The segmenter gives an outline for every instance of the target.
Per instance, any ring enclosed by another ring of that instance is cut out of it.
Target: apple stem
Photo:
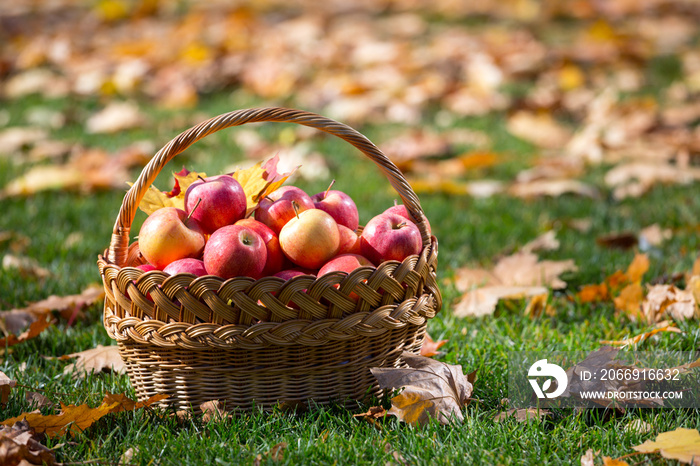
[[[297,202],[293,200],[291,203],[295,213],[296,217],[299,218],[299,206]]]
[[[394,199],[394,206],[397,206],[398,204],[398,203],[397,199]]]
[[[204,182],[206,182],[206,181],[202,176],[198,174],[197,177],[200,180]]]
[[[195,205],[192,210],[188,213],[187,217],[186,217],[183,222],[187,227],[188,222],[195,211],[200,204],[202,200],[202,198],[198,198],[198,199]]]
[[[333,179],[330,184],[329,186],[325,192],[323,198],[324,199],[326,198],[329,192],[334,184],[336,180],[334,179]]]
[[[399,229],[407,225],[407,222],[402,222],[398,224],[395,229]]]

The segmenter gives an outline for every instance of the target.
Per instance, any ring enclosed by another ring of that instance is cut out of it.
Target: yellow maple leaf
[[[246,217],[256,209],[260,200],[280,187],[297,168],[286,174],[277,174],[277,168],[278,156],[275,156],[263,164],[263,162],[259,162],[253,166],[246,169],[242,169],[238,170],[231,175],[240,183],[243,188],[246,195],[247,206]]]
[[[648,440],[640,445],[632,447],[634,450],[644,453],[649,453],[660,452],[663,457],[669,459],[674,459],[685,463],[700,464],[700,432],[697,430],[678,427],[677,429],[659,434],[654,441]]]
[[[139,208],[148,215],[163,207],[175,207],[184,210],[184,198],[187,188],[200,177],[206,177],[206,173],[190,172],[184,169],[180,173],[172,173],[175,180],[175,184],[172,191],[168,192],[163,192],[152,186],[147,190],[140,203]]]

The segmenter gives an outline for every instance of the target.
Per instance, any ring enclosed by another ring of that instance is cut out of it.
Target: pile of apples
[[[311,196],[296,186],[282,186],[261,200],[251,216],[246,218],[246,194],[237,180],[228,174],[198,179],[187,188],[184,198],[184,210],[176,207],[163,207],[150,214],[142,225],[138,237],[140,251],[148,263],[138,266],[143,271],[158,269],[168,274],[190,273],[198,276],[213,275],[226,279],[241,276],[257,278],[274,275],[286,280],[298,275],[321,275],[336,271],[350,272],[360,266],[375,266],[387,260],[402,260],[423,250],[419,228],[413,223],[403,205],[395,205],[370,220],[358,235],[359,215],[355,202],[345,192],[329,189]]]

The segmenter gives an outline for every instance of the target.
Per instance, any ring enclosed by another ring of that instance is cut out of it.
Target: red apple
[[[350,196],[341,191],[330,189],[335,181],[334,179],[327,190],[316,194],[311,197],[314,203],[315,208],[320,209],[330,214],[339,225],[343,225],[354,231],[359,227],[359,215],[356,205]]]
[[[317,269],[331,258],[336,255],[339,245],[339,235],[337,223],[329,214],[319,209],[310,209],[299,213],[285,224],[280,233],[279,238],[280,244],[284,253],[291,261],[300,266],[311,269]]]
[[[141,264],[135,267],[138,269],[144,272],[145,272],[153,270],[157,270],[156,267],[149,263],[144,263],[146,264]]]
[[[278,235],[285,224],[296,215],[292,202],[296,203],[299,212],[314,208],[314,204],[309,195],[299,188],[294,186],[283,186],[273,192],[261,200],[255,212],[255,219],[263,223],[269,227]]]
[[[239,276],[247,276],[258,279],[265,265],[267,257],[266,246],[261,236],[248,227],[237,225],[229,225],[217,229],[211,236],[204,249],[203,258],[204,264],[208,274],[215,275],[227,279]]]
[[[333,258],[321,267],[318,273],[318,278],[328,273],[339,271],[349,273],[359,267],[366,266],[374,267],[374,264],[364,256],[356,254],[342,254]]]
[[[398,214],[384,213],[376,216],[367,223],[361,235],[361,254],[376,264],[389,260],[401,261],[413,254],[419,254],[422,249],[422,242],[419,229],[416,225]]]
[[[189,257],[198,258],[201,254],[205,245],[205,238],[203,229],[197,220],[193,218],[188,218],[184,210],[173,207],[165,207],[157,210],[147,217],[141,227],[138,238],[140,250],[145,259],[157,269],[162,269],[170,263],[176,260]]]
[[[235,225],[245,226],[260,235],[266,245],[267,255],[267,259],[264,267],[261,276],[267,276],[272,275],[282,270],[285,261],[285,257],[280,246],[278,237],[268,226],[252,218],[247,218],[236,221]]]
[[[339,243],[339,247],[337,255],[346,254],[360,254],[360,239],[358,235],[354,231],[343,225],[338,225],[339,234],[340,236]]]
[[[274,274],[275,277],[281,278],[285,280],[288,280],[294,277],[302,275],[311,275],[316,276],[318,271],[299,269],[286,269]]]
[[[397,204],[385,210],[383,213],[392,213],[400,215],[411,222],[415,223],[409,214],[404,204]],[[426,217],[426,221],[425,221],[429,236],[431,233],[431,227]]]
[[[169,275],[173,275],[181,273],[187,273],[195,275],[199,277],[202,276],[207,275],[206,269],[202,260],[193,258],[186,258],[177,260],[171,263],[162,270]]]
[[[199,221],[206,233],[212,233],[219,228],[232,224],[245,216],[247,204],[246,196],[240,183],[230,175],[219,175],[198,180],[192,183],[185,192],[185,209],[192,217]]]

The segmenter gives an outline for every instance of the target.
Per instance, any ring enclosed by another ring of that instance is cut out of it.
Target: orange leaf
[[[430,357],[434,356],[438,354],[437,350],[443,346],[449,340],[444,340],[434,341],[426,331],[425,338],[420,352],[421,356]]]
[[[115,394],[107,393],[103,399],[102,403],[110,405],[117,403],[109,412],[112,413],[127,411],[131,411],[145,407],[149,407],[153,404],[168,398],[168,394],[158,394],[152,396],[143,402],[137,402],[127,397],[123,394]]]
[[[23,413],[16,417],[1,422],[0,424],[7,425],[11,425],[18,421],[25,420],[38,433],[44,433],[49,437],[55,437],[64,435],[68,433],[75,434],[85,430],[102,417],[110,413],[112,409],[118,405],[118,401],[110,404],[102,404],[95,408],[91,408],[86,404],[78,406],[72,405],[62,405],[61,413],[54,415],[43,415],[39,412]]]
[[[30,324],[29,328],[21,334],[17,336],[11,334],[4,338],[0,338],[0,347],[16,345],[17,344],[36,337],[52,324],[52,319],[50,314],[45,314]]]
[[[647,339],[656,334],[661,332],[665,332],[682,333],[680,329],[671,325],[667,325],[658,327],[648,332],[646,332],[624,340],[602,340],[598,343],[616,346],[625,346],[637,344]]]
[[[95,408],[91,408],[86,404],[77,406],[61,404],[61,411],[55,415],[43,415],[39,412],[23,413],[16,417],[2,421],[1,425],[11,425],[20,420],[24,420],[38,433],[44,433],[49,437],[55,437],[67,434],[75,434],[83,431],[101,418],[110,413],[137,409],[149,406],[169,396],[162,394],[152,396],[145,402],[136,403],[123,395],[113,395],[108,393],[104,398],[102,404]]]
[[[615,308],[619,311],[625,312],[627,314],[632,318],[636,318],[640,316],[642,303],[644,296],[642,285],[636,282],[630,284],[623,288],[618,296],[614,298]]]
[[[584,285],[581,289],[577,294],[578,299],[582,303],[587,303],[591,302],[604,301],[609,299],[610,297],[607,285],[604,283],[599,284],[594,284]]]
[[[648,258],[646,254],[641,254],[637,253],[625,272],[625,274],[628,280],[633,283],[637,282],[641,282],[643,275],[648,271],[650,263]]]

